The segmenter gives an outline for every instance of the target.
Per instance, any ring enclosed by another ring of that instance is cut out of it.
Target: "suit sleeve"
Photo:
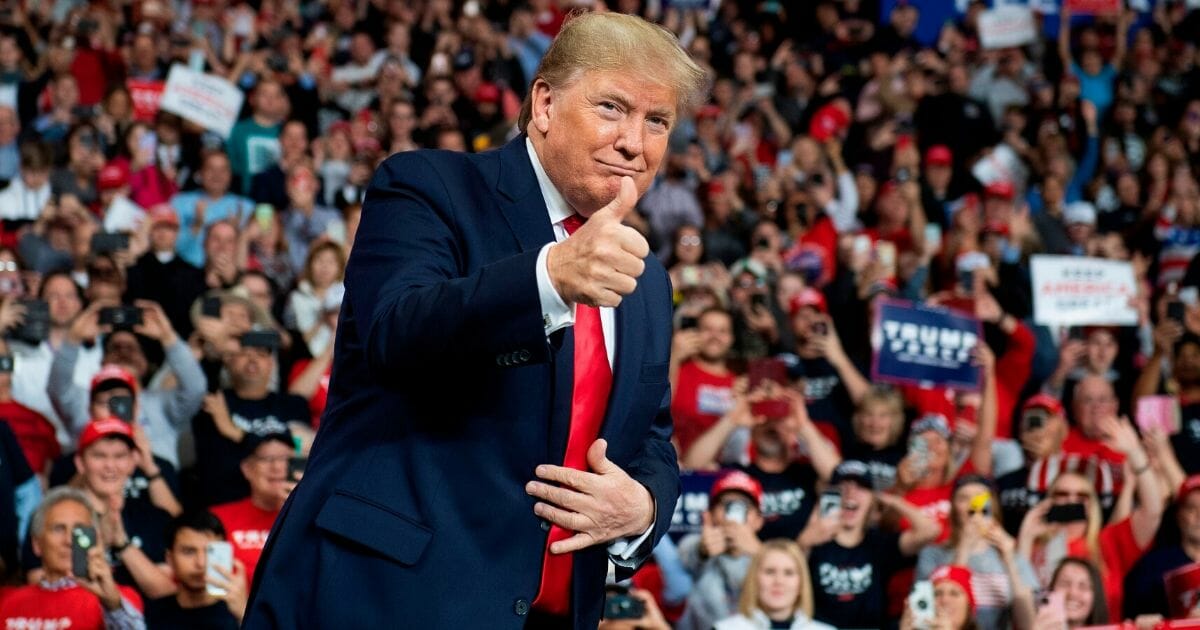
[[[354,246],[346,272],[347,295],[358,336],[370,367],[378,373],[426,368],[431,364],[461,366],[484,361],[496,364],[498,355],[520,353],[528,362],[545,361],[549,355],[541,317],[535,269],[538,249],[492,262],[467,275],[459,219],[475,209],[453,208],[442,175],[426,156],[411,153],[394,156],[381,166],[368,189]]]

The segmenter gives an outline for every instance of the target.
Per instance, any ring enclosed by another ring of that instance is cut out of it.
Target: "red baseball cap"
[[[810,287],[806,287],[789,299],[789,314],[794,317],[799,312],[801,308],[808,307],[814,308],[824,315],[828,312],[826,298],[820,291]]]
[[[930,576],[930,580],[935,587],[940,583],[948,581],[955,583],[964,591],[967,596],[970,608],[973,614],[975,607],[975,600],[971,583],[972,574],[968,568],[958,565],[943,565],[935,570]]]
[[[120,188],[128,184],[128,175],[125,170],[121,165],[109,162],[99,172],[97,178],[97,186],[102,191]]]
[[[105,385],[113,385],[126,387],[132,392],[137,393],[137,383],[135,377],[126,369],[116,364],[106,364],[93,377],[91,381],[90,392],[94,394]]]
[[[1034,409],[1040,409],[1048,412],[1052,415],[1061,416],[1064,412],[1063,406],[1058,399],[1048,394],[1040,393],[1029,398],[1022,407],[1022,412]]]
[[[489,83],[481,83],[474,94],[474,100],[478,103],[486,103],[495,104],[499,102],[501,94],[499,89],[495,84]]]
[[[991,183],[986,186],[984,191],[986,197],[992,197],[1010,200],[1014,199],[1015,195],[1015,189],[1011,182],[1005,181],[997,181]]]
[[[953,156],[951,150],[945,145],[933,145],[926,151],[925,156],[926,166],[930,167],[937,166],[950,166],[953,162]]]
[[[79,445],[79,452],[83,452],[91,445],[102,438],[115,437],[123,439],[132,447],[136,448],[131,425],[124,421],[116,418],[105,418],[107,419],[94,420],[85,427],[81,435]]]
[[[1189,476],[1181,485],[1176,496],[1176,502],[1181,502],[1193,491],[1200,490],[1200,474]]]
[[[733,470],[722,475],[713,485],[710,491],[710,501],[714,500],[723,493],[733,491],[741,492],[753,499],[756,505],[761,505],[763,491],[761,483],[743,471]]]
[[[147,214],[151,225],[168,224],[179,228],[180,222],[177,213],[169,204],[163,203],[154,205],[150,208]]]

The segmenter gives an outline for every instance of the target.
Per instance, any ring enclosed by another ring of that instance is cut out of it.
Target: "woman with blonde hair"
[[[1163,493],[1138,436],[1127,420],[1110,419],[1102,426],[1109,447],[1125,455],[1125,474],[1135,482],[1137,505],[1127,517],[1107,525],[1103,523],[1099,499],[1093,482],[1077,472],[1063,472],[1053,481],[1046,498],[1025,515],[1018,537],[1018,552],[1031,560],[1043,583],[1050,583],[1048,573],[1065,557],[1087,559],[1099,568],[1111,619],[1121,619],[1124,577],[1153,541],[1161,521],[1164,505]]]
[[[739,601],[738,614],[715,623],[715,630],[767,630],[778,628],[793,630],[832,630],[832,626],[812,620],[813,604],[812,585],[807,562],[800,547],[796,542],[785,539],[773,539],[763,543],[759,552],[751,561]]]

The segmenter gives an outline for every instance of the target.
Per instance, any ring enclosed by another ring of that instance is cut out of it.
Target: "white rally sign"
[[[1022,46],[1037,40],[1037,29],[1031,9],[1027,6],[1003,5],[986,11],[981,14],[978,21],[980,41],[984,49],[996,49]]]
[[[1034,320],[1039,325],[1137,325],[1139,314],[1131,302],[1137,294],[1137,286],[1132,266],[1129,262],[1074,256],[1035,255],[1031,259],[1031,274],[1034,298]]]
[[[217,76],[196,72],[181,64],[175,64],[171,68],[160,104],[160,109],[173,113],[208,130],[218,133],[224,138],[228,137],[241,109],[244,95],[235,85]]]

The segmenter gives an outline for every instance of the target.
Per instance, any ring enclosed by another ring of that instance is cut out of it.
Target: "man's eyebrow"
[[[602,100],[609,100],[617,102],[623,109],[630,110],[635,108],[631,100],[619,92],[613,91],[605,91],[598,96]],[[669,122],[674,120],[674,110],[669,108],[653,108],[648,111],[648,116],[655,116],[664,118]]]

